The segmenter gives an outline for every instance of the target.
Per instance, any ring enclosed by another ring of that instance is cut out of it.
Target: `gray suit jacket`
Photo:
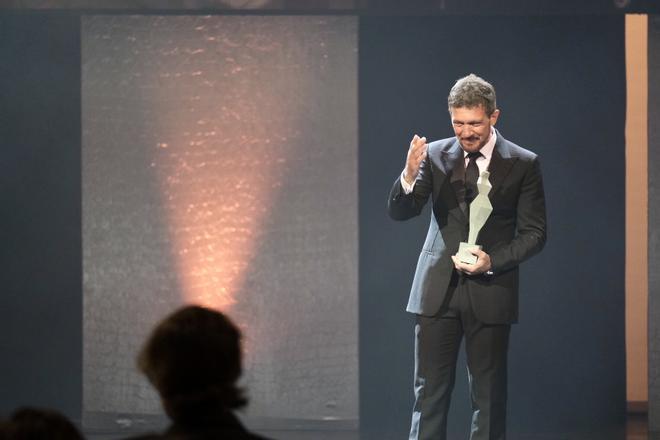
[[[490,255],[493,275],[464,276],[476,318],[483,322],[496,324],[513,323],[518,320],[518,265],[542,249],[546,239],[546,220],[544,192],[540,167],[537,155],[506,140],[497,131],[497,140],[489,167],[492,189],[489,195],[493,211],[477,237],[477,243]],[[412,193],[405,194],[398,178],[393,184],[388,203],[388,213],[394,220],[405,220],[419,214],[430,196],[433,204],[429,230],[418,261],[407,307],[408,312],[429,316],[435,315],[443,303],[454,268],[451,258],[458,250],[459,242],[467,240],[469,225],[463,198],[464,156],[458,140],[454,137],[429,143],[427,157],[423,163]]]

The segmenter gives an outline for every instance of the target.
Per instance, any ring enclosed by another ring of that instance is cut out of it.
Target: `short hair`
[[[10,419],[0,423],[0,439],[25,439],[74,440],[83,440],[83,436],[73,423],[66,417],[57,411],[49,409],[29,407],[23,407],[14,411]]]
[[[242,391],[236,384],[242,372],[240,330],[221,312],[199,306],[189,305],[179,309],[167,317],[155,327],[138,356],[138,366],[158,391],[161,397],[165,411],[175,421],[186,420],[209,406],[231,409],[239,408],[247,404]]]
[[[488,82],[482,78],[474,74],[470,74],[457,80],[455,84],[451,89],[448,98],[448,104],[449,110],[462,107],[471,108],[482,106],[489,117],[496,110],[496,95],[494,87]]]

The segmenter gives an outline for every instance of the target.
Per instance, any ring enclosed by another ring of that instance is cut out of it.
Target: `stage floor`
[[[589,433],[581,432],[541,433],[522,433],[510,432],[507,436],[508,440],[660,440],[660,433],[652,435],[648,434],[648,425],[646,415],[634,414],[628,416],[627,424],[619,429],[604,431],[597,431]],[[361,436],[357,431],[294,431],[278,430],[276,431],[263,431],[259,433],[275,440],[388,440],[381,437],[377,438],[370,436]],[[120,439],[138,433],[114,432],[86,432],[85,435],[88,440],[111,440]]]

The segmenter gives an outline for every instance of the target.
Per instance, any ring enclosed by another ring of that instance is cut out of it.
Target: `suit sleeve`
[[[513,268],[542,250],[546,240],[546,210],[542,176],[538,157],[535,157],[525,175],[522,182],[516,213],[516,235],[509,245],[502,247],[490,253],[492,270],[496,273]]]
[[[422,163],[412,192],[407,195],[401,185],[401,175],[395,181],[390,192],[388,200],[388,214],[392,219],[400,221],[406,220],[420,214],[432,191],[432,184],[433,178],[428,156]]]

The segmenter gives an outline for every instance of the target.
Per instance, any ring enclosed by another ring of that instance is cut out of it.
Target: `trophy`
[[[469,230],[468,241],[460,243],[457,255],[461,262],[474,265],[477,261],[477,257],[468,250],[476,248],[481,249],[481,245],[476,245],[476,239],[480,231],[493,210],[492,205],[489,200],[488,195],[492,187],[488,179],[489,175],[489,171],[482,171],[477,182],[478,194],[470,204],[469,213]]]

